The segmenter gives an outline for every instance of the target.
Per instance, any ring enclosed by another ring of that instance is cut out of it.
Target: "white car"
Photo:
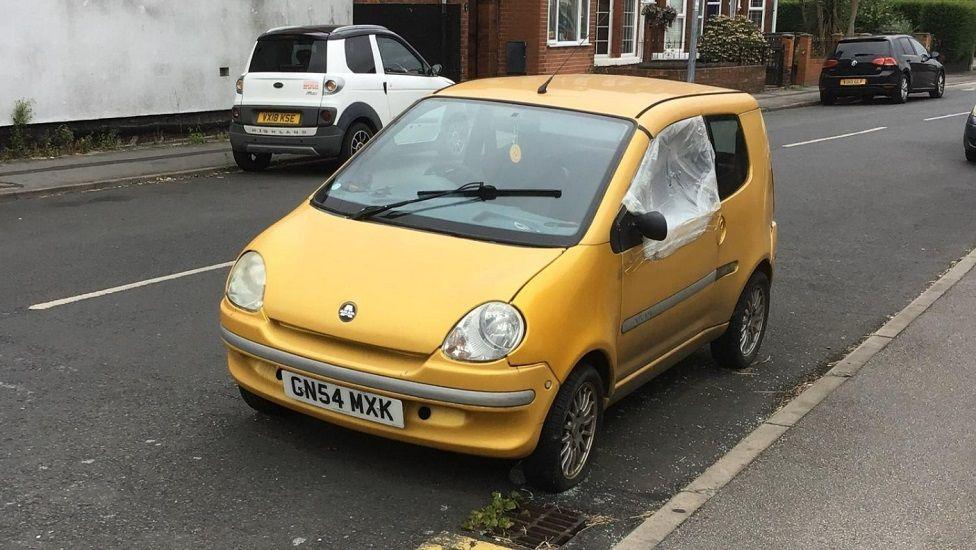
[[[296,154],[348,158],[358,150],[379,130],[416,100],[454,82],[439,75],[440,65],[431,66],[401,37],[380,25],[289,27],[271,29],[258,38],[249,60],[247,72],[237,80],[237,92],[230,129],[230,139],[236,163],[246,171],[262,170],[270,164],[272,154]]]

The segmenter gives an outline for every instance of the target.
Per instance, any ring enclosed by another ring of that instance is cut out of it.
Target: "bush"
[[[808,28],[804,25],[803,10],[803,6],[799,1],[793,0],[780,2],[778,7],[776,32],[791,32],[795,33],[804,32],[813,32],[813,30]]]
[[[768,51],[768,45],[763,34],[751,20],[742,16],[730,17],[718,15],[710,18],[705,26],[698,43],[698,52],[702,62],[723,63],[734,63],[742,65],[752,65],[765,63]]]
[[[855,22],[855,31],[861,33],[888,33],[911,34],[913,30],[912,23],[894,9],[894,2],[890,0],[861,0],[858,10],[857,18]]]
[[[942,54],[946,62],[971,61],[976,45],[976,1],[970,0],[894,0],[893,4],[894,10],[910,22],[914,30],[931,33],[944,44]]]
[[[11,114],[12,127],[10,133],[10,140],[9,147],[14,155],[23,155],[27,149],[27,140],[26,127],[33,119],[33,101],[28,99],[20,99],[15,102],[13,110]]]

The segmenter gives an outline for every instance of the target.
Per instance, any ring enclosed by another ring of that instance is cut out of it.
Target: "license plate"
[[[846,79],[840,79],[840,85],[845,86],[865,85],[867,82],[865,78],[850,78]]]
[[[378,423],[400,428],[404,428],[403,407],[401,401],[374,394],[323,382],[287,371],[282,369],[282,378],[285,395],[293,399],[326,409]]]
[[[291,112],[258,112],[257,124],[299,125],[301,120],[301,113]]]

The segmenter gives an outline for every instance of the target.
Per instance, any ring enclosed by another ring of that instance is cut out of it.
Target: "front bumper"
[[[336,157],[340,154],[344,133],[343,129],[336,125],[315,127],[315,134],[307,136],[288,136],[256,134],[247,132],[243,123],[231,122],[229,133],[233,151],[253,153],[277,153],[307,155],[312,155],[324,157]]]
[[[328,422],[371,434],[456,452],[506,458],[523,458],[534,450],[544,421],[559,386],[557,379],[546,364],[513,367],[506,364],[462,365],[449,361],[438,352],[414,368],[391,364],[386,372],[400,372],[398,377],[353,367],[357,361],[351,355],[345,363],[335,360],[336,354],[322,348],[327,342],[310,334],[291,334],[254,315],[233,311],[224,299],[222,311],[232,316],[223,315],[221,333],[228,350],[228,367],[235,381],[249,391],[285,407]],[[404,402],[404,429],[392,427],[310,405],[287,397],[278,376],[279,368],[326,382],[386,396]],[[383,353],[360,352],[353,354],[377,363],[403,361],[403,358],[385,359]],[[420,416],[421,406],[430,409],[430,415],[425,419]]]
[[[897,90],[899,83],[899,73],[894,70],[887,70],[877,75],[865,75],[833,76],[827,73],[821,73],[820,88],[837,96],[855,96],[890,95]],[[865,85],[845,86],[840,85],[841,79],[863,78],[867,81]]]

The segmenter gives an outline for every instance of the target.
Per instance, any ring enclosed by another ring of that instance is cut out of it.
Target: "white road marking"
[[[957,113],[951,114],[933,117],[923,119],[923,121],[930,121],[948,118],[962,116],[970,114],[971,111],[965,111],[967,112]]]
[[[231,261],[158,277],[137,282],[65,298],[39,304],[29,306],[29,310],[44,310],[75,302],[103,296],[175,279],[232,266],[235,262]]]
[[[827,137],[821,138],[800,142],[783,145],[782,148],[788,148],[826,141],[844,138],[878,131],[886,129],[888,127],[877,127],[871,129]]]

